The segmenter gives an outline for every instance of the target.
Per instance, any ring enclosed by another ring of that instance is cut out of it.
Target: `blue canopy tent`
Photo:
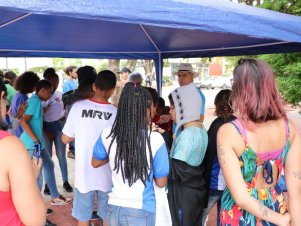
[[[162,63],[164,58],[230,56],[249,54],[292,52],[301,51],[301,17],[294,16],[220,0],[188,0],[184,1],[164,0],[126,0],[103,0],[77,1],[67,0],[33,0],[29,1],[21,0],[0,0],[0,57],[28,56],[33,57],[69,57],[123,59],[154,59],[159,93],[161,88]]]

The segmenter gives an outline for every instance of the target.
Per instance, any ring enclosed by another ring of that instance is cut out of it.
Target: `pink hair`
[[[238,112],[238,117],[247,124],[259,123],[277,119],[286,118],[286,114],[283,107],[283,102],[276,85],[274,75],[271,67],[266,62],[255,59],[241,59],[234,70],[234,81],[232,95],[233,110]]]

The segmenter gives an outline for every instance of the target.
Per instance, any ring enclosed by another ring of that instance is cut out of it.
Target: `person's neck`
[[[98,102],[108,102],[108,98],[106,98],[102,96],[94,96],[90,99],[97,101]]]
[[[192,121],[184,124],[183,127],[186,128],[191,126],[195,126],[201,128],[202,128],[202,124],[200,120],[194,120],[196,121]]]

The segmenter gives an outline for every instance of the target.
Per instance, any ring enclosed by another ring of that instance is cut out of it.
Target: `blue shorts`
[[[96,191],[92,191],[85,193],[80,193],[75,187],[74,189],[74,196],[73,203],[72,216],[81,222],[86,222],[90,220],[91,219],[95,201],[95,194],[97,194],[97,214],[103,219],[105,219],[107,211],[108,199],[108,192]]]

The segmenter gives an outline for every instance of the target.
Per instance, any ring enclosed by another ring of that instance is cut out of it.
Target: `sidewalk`
[[[48,217],[48,219],[59,226],[76,226],[77,222],[71,215],[72,204],[67,205],[63,206],[50,206],[50,196],[44,196],[46,202],[48,207],[54,210],[54,214]],[[55,172],[58,189],[61,194],[67,196],[73,196],[73,193],[66,193],[63,188],[63,184],[58,162],[56,156],[54,156],[53,159],[55,163]],[[301,116],[297,109],[292,108],[287,106],[286,110],[289,118],[293,121],[301,134]],[[204,123],[207,130],[211,123],[215,118],[214,113],[214,106],[208,106],[206,110],[205,122]],[[74,177],[74,159],[67,158],[68,162],[68,166],[69,180],[70,183],[73,187]],[[216,218],[216,207],[214,207],[209,216],[209,220],[208,221],[207,226],[215,226]],[[94,226],[98,226],[100,225],[99,221],[93,221]]]

